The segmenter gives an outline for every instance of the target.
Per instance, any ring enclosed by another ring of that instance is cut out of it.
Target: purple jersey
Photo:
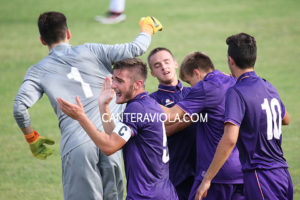
[[[281,147],[281,128],[282,120],[285,114],[285,108],[275,88],[268,82],[258,77],[254,71],[245,73],[239,77],[234,87],[230,88],[226,96],[226,109],[225,122],[230,122],[240,127],[239,136],[237,144],[240,154],[240,159],[244,170],[261,169],[271,169],[283,167],[288,167],[283,155]]]
[[[132,199],[136,200],[141,199],[160,199],[162,200],[177,199],[177,195],[173,185],[169,179],[169,159],[166,134],[165,132],[163,111],[158,103],[149,96],[147,92],[143,92],[128,102],[123,114],[123,122],[132,129],[132,136],[124,146],[123,151],[125,170],[127,181],[127,199]],[[162,116],[162,120],[158,116]]]
[[[195,166],[196,152],[195,139],[196,141],[195,132],[195,124],[191,125],[182,131],[176,133],[171,136],[167,137],[168,141],[169,154],[170,158],[169,168],[170,172],[169,171],[170,179],[175,187],[179,185],[191,177],[195,177]],[[171,107],[175,105],[179,101],[183,99],[189,92],[192,89],[188,87],[183,87],[180,80],[176,86],[171,86],[159,85],[157,89],[159,90],[149,95],[153,98],[160,104],[167,107]],[[187,188],[189,194],[191,188]],[[179,191],[177,192],[180,197]],[[190,179],[193,180],[193,178]]]
[[[214,156],[218,144],[224,132],[225,101],[225,96],[227,89],[235,84],[235,79],[231,76],[226,75],[217,70],[215,70],[205,76],[204,80],[199,82],[193,86],[189,94],[181,101],[177,105],[190,115],[199,114],[202,121],[197,122],[196,146],[197,150],[196,169],[196,180],[202,180]],[[241,169],[241,164],[239,160],[239,153],[236,146],[228,159],[212,181],[213,183],[228,184],[238,184],[243,183],[243,175]]]

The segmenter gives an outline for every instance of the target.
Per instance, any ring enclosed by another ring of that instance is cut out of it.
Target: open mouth
[[[163,75],[167,75],[171,73],[169,72],[164,72]]]

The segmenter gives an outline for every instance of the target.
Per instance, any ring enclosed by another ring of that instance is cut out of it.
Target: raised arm
[[[98,101],[99,108],[100,114],[101,119],[104,130],[106,133],[111,134],[115,127],[114,119],[112,119],[111,113],[109,108],[109,104],[112,100],[115,94],[114,90],[111,88],[112,82],[110,77],[108,76],[107,76],[102,86],[102,88]]]
[[[151,42],[151,38],[152,34],[156,33],[157,31],[162,30],[162,26],[160,22],[156,19],[152,17],[141,18],[140,23],[141,31],[138,35],[132,42],[128,43],[111,45],[93,44],[86,44],[101,62],[107,66],[111,67],[112,64],[123,59],[127,58],[131,58],[135,57],[140,56],[145,53],[149,46]]]
[[[110,135],[106,133],[98,130],[96,126],[89,120],[84,111],[84,109],[78,97],[76,97],[77,105],[68,102],[60,98],[57,98],[58,105],[62,111],[70,117],[78,121],[79,123],[93,141],[99,148],[103,152],[107,155],[110,155],[122,148],[129,139],[131,135],[131,129],[125,125],[126,124],[118,123]]]

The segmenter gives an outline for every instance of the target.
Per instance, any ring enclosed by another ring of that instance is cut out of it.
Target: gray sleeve
[[[141,32],[135,39],[135,40],[130,43],[118,44],[113,45],[93,44],[86,44],[90,50],[94,53],[101,63],[111,67],[111,65],[120,60],[127,58],[131,58],[135,57],[140,56],[144,53],[145,53],[151,42],[151,37],[148,33]]]
[[[22,128],[28,127],[30,125],[30,116],[28,112],[28,108],[29,108],[35,104],[42,96],[43,95],[43,91],[41,87],[40,86],[38,78],[36,73],[32,73],[28,72],[27,73],[24,80],[14,101],[13,112],[14,117],[19,127]]]

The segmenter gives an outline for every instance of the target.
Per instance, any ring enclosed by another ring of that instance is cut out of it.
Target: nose
[[[112,83],[111,88],[113,89],[117,88],[116,87],[115,81],[112,81]]]
[[[162,65],[162,69],[163,71],[167,69],[168,67],[169,66],[163,63]]]

